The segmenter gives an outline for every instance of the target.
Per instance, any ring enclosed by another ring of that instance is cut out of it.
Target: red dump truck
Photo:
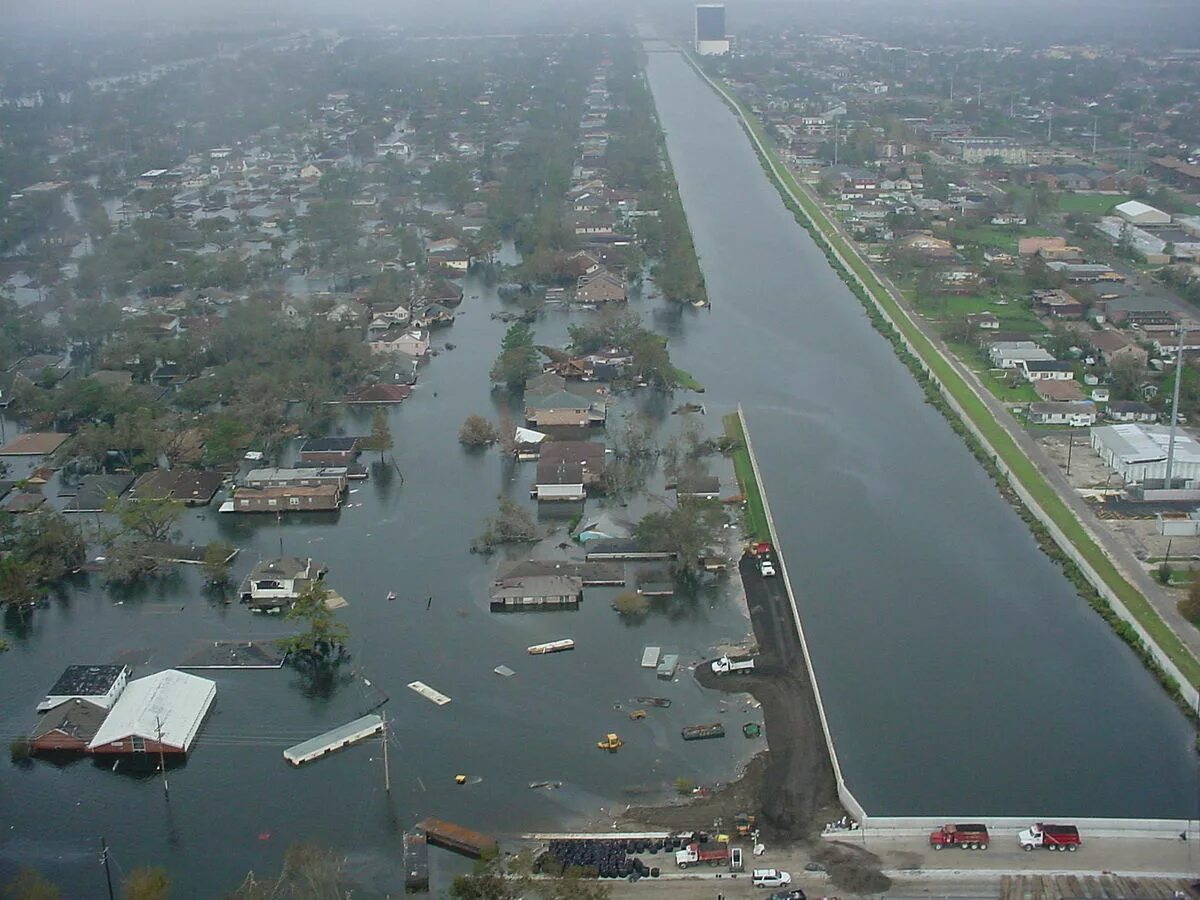
[[[1082,843],[1077,826],[1070,825],[1061,825],[1037,823],[1018,833],[1018,842],[1023,850],[1028,851],[1041,847],[1051,850],[1075,852]]]
[[[750,545],[749,551],[756,561],[760,574],[764,577],[774,577],[777,573],[773,549],[769,542],[759,542]]]
[[[691,865],[707,864],[714,867],[723,865],[729,860],[729,850],[727,844],[719,842],[707,842],[701,843],[696,842],[689,844],[686,848],[676,852],[676,861],[678,868],[685,869]]]
[[[987,850],[989,843],[989,835],[986,825],[957,823],[943,825],[940,829],[933,831],[930,835],[929,841],[934,850],[939,851],[947,847],[957,847],[970,850]]]

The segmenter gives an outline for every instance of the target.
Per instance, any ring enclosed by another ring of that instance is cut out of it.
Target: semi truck
[[[732,658],[726,655],[712,662],[711,667],[712,671],[719,674],[737,672],[748,672],[754,670],[755,666],[755,662],[753,658],[742,658],[744,659]]]
[[[1037,823],[1018,833],[1018,843],[1024,851],[1031,851],[1039,847],[1051,850],[1075,852],[1082,843],[1077,826],[1063,825]]]
[[[729,861],[729,846],[721,842],[707,841],[702,843],[698,842],[693,842],[683,849],[676,852],[676,861],[678,868],[685,869],[692,865],[706,864],[714,867],[724,865]]]
[[[939,851],[947,847],[956,847],[972,850],[987,850],[989,843],[989,835],[986,825],[957,823],[943,825],[940,829],[933,831],[930,835],[929,841],[934,850]]]

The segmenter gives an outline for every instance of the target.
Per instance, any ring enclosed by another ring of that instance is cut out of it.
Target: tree
[[[632,618],[644,616],[650,609],[650,601],[642,595],[634,591],[627,591],[617,596],[613,602],[613,607],[619,614]]]
[[[339,887],[341,860],[329,850],[309,844],[297,844],[289,847],[285,855],[282,870],[277,877],[260,880],[250,872],[239,887],[229,895],[229,900],[343,900],[348,895]]]
[[[497,441],[499,437],[496,427],[484,417],[473,413],[467,417],[460,429],[459,436],[459,441],[465,445],[471,447],[487,446]]]
[[[231,543],[225,540],[218,539],[209,542],[206,547],[204,559],[202,564],[206,582],[210,585],[217,587],[223,587],[229,585],[231,564],[235,549]]]
[[[122,900],[167,900],[170,896],[171,881],[165,870],[159,867],[140,867],[132,870],[122,883]]]
[[[694,580],[699,557],[704,550],[720,539],[722,527],[728,522],[725,510],[719,503],[696,499],[682,499],[674,509],[648,513],[635,527],[635,538],[642,549],[668,550],[674,553],[673,570],[678,578],[687,581]]]
[[[180,501],[168,498],[152,498],[136,499],[128,497],[111,500],[105,510],[114,514],[120,529],[120,535],[143,541],[154,542],[167,542],[176,534],[176,525],[184,510],[184,504]]]
[[[493,383],[503,384],[513,391],[523,390],[527,381],[539,372],[538,353],[534,345],[533,332],[527,324],[519,322],[510,326],[502,340],[501,352],[492,367],[490,376]]]
[[[14,879],[4,887],[2,896],[7,900],[60,900],[62,893],[55,885],[34,869],[25,867],[19,870]]]
[[[394,444],[386,413],[383,409],[377,408],[373,414],[372,423],[372,432],[366,439],[361,442],[364,449],[371,450],[378,450],[381,462],[383,461],[385,452],[390,451]]]
[[[306,630],[296,635],[280,640],[278,644],[281,650],[316,661],[327,661],[341,654],[349,637],[349,630],[345,623],[338,622],[326,602],[330,592],[321,581],[313,581],[296,601],[285,618],[289,621],[304,622]]]
[[[530,513],[514,501],[501,495],[498,499],[498,510],[495,516],[487,520],[484,531],[479,540],[486,548],[505,543],[533,542],[537,539],[536,525]]]

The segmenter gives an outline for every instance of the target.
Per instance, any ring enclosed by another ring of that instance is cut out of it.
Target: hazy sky
[[[0,27],[7,29],[48,28],[60,31],[173,23],[236,26],[270,20],[289,28],[367,19],[373,22],[476,32],[492,23],[512,27],[549,21],[574,22],[585,28],[598,26],[615,13],[644,13],[661,22],[690,20],[690,0],[379,0],[0,0]],[[980,0],[727,0],[729,30],[774,16],[814,30],[887,30],[892,24],[913,23],[923,26],[944,22],[979,27],[981,34],[1021,36],[1050,43],[1081,39],[1114,40],[1135,35],[1184,47],[1200,45],[1199,0]]]

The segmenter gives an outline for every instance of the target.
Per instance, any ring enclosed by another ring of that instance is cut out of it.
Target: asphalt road
[[[751,693],[762,705],[769,754],[761,794],[762,823],[787,839],[798,839],[810,835],[817,811],[836,802],[836,786],[803,650],[794,622],[790,600],[782,577],[762,578],[753,559],[744,556],[739,566],[758,649],[754,673],[717,675],[704,666],[696,668],[696,676],[701,685],[726,691]]]

